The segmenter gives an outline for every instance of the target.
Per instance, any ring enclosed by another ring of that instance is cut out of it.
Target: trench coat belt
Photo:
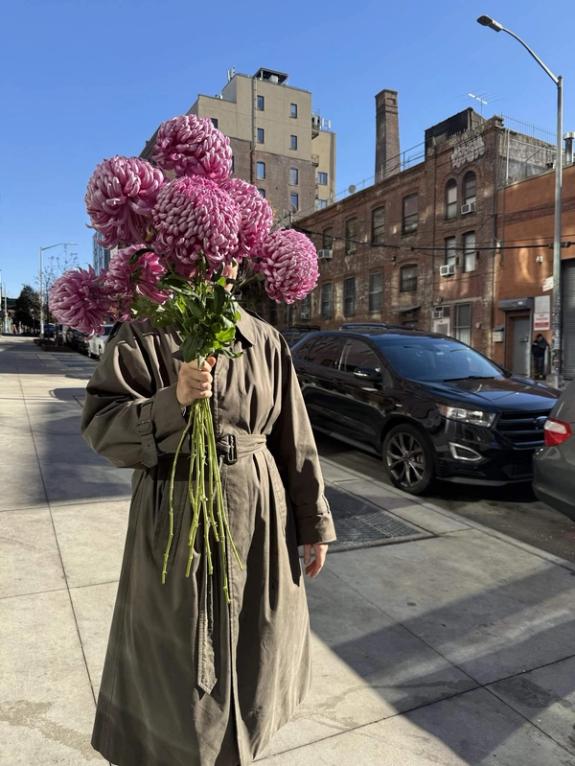
[[[208,574],[206,555],[201,557],[201,587],[198,617],[197,685],[209,694],[217,682],[215,663],[215,654],[213,636],[214,632],[215,600],[214,588],[218,588],[218,603],[223,596],[219,582],[213,583],[214,578]],[[267,438],[265,434],[244,434],[224,434],[216,435],[216,450],[219,457],[219,468],[224,463],[228,465],[234,464],[238,459],[266,448]],[[233,555],[228,550],[228,562]]]

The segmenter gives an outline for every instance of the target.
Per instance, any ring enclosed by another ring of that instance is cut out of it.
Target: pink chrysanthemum
[[[269,203],[261,195],[255,186],[235,177],[226,181],[222,184],[222,188],[230,195],[237,205],[240,211],[241,219],[239,234],[239,245],[236,257],[239,261],[245,257],[249,257],[252,251],[260,245],[269,233],[273,220],[273,212]]]
[[[255,269],[265,275],[265,290],[269,297],[276,302],[284,302],[289,304],[302,299],[316,286],[319,274],[317,252],[311,240],[303,233],[290,229],[281,229],[273,232],[268,236],[258,250],[254,263]]]
[[[153,223],[156,233],[154,249],[166,257],[178,272],[186,276],[194,276],[201,253],[205,256],[210,275],[221,266],[231,262],[238,248],[238,235],[240,224],[240,212],[234,201],[217,183],[198,176],[189,177],[185,176],[166,184],[159,194],[157,204],[153,212]]]
[[[105,275],[97,275],[90,265],[87,270],[80,268],[69,270],[56,280],[49,292],[49,299],[50,311],[59,322],[86,333],[99,330],[109,314],[110,308],[110,296],[105,283]]]
[[[130,308],[136,295],[141,295],[158,304],[164,303],[169,297],[169,293],[160,289],[158,285],[159,280],[166,274],[166,269],[161,263],[158,255],[150,251],[143,252],[134,261],[133,256],[140,250],[146,248],[146,244],[138,244],[119,250],[111,257],[105,280],[106,285],[119,307],[120,319],[130,319]]]
[[[155,204],[158,193],[165,181],[162,171],[142,159],[115,156],[101,162],[96,168],[89,181],[85,198],[86,207],[93,226],[101,235],[102,244],[107,247],[137,243],[145,239],[152,209]]]
[[[232,164],[232,153],[229,138],[216,128],[209,118],[200,118],[194,115],[182,115],[164,122],[159,128],[152,152],[153,160],[165,171],[174,170],[177,176],[192,175],[199,175],[221,183],[230,176]]]

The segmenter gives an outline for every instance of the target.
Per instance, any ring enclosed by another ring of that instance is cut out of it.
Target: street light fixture
[[[62,247],[66,248],[69,246],[74,246],[78,244],[74,242],[61,242],[39,248],[39,281],[40,303],[40,337],[42,338],[44,334],[44,319],[43,296],[43,252],[58,247]]]
[[[551,376],[553,385],[558,386],[560,382],[561,370],[561,350],[562,346],[561,331],[561,224],[561,205],[563,165],[562,161],[563,123],[563,80],[562,76],[554,74],[541,59],[518,35],[490,17],[481,15],[477,20],[478,23],[497,32],[505,32],[519,42],[535,60],[555,84],[557,88],[557,124],[555,176],[554,228],[553,251],[553,271],[552,342]]]

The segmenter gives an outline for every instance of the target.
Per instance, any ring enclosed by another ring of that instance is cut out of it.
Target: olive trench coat
[[[180,340],[176,332],[158,329],[145,320],[125,322],[111,335],[101,360],[88,383],[81,428],[87,442],[114,465],[133,469],[131,504],[121,570],[91,740],[92,747],[117,766],[233,766],[250,764],[280,727],[290,719],[308,691],[311,680],[309,614],[298,544],[335,541],[336,537],[313,434],[286,340],[275,328],[240,306],[234,349],[244,351],[238,358],[218,357],[214,370],[213,394],[210,399],[220,457],[222,481],[232,536],[244,565],[242,569],[228,548],[228,573],[231,603],[227,605],[222,594],[220,556],[215,554],[213,579],[208,575],[204,556],[195,556],[189,578],[185,578],[191,510],[186,495],[190,443],[186,444],[176,477],[174,528],[166,582],[161,582],[162,558],[169,530],[167,488],[173,455],[186,421],[176,395]],[[202,551],[201,526],[196,539],[196,550]],[[230,433],[235,437],[235,456],[230,449]]]

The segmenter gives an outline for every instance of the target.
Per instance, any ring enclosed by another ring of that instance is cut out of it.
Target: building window
[[[291,209],[294,213],[295,212],[299,210],[299,194],[295,192],[291,192],[290,195],[290,203]]]
[[[218,128],[219,122],[217,118],[213,117],[210,118],[212,123],[215,128]]]
[[[372,245],[382,244],[384,242],[385,224],[385,208],[383,206],[376,208],[372,211],[371,228],[371,241]]]
[[[471,344],[471,331],[472,327],[471,320],[471,304],[468,303],[464,304],[457,304],[455,307],[455,330],[454,334],[455,338],[469,345]]]
[[[317,174],[317,183],[320,185],[327,185],[328,183],[328,173],[323,171],[319,171]]]
[[[344,317],[350,317],[354,315],[356,311],[356,284],[355,277],[350,277],[343,280],[343,311]]]
[[[266,178],[266,167],[265,162],[259,160],[256,164],[256,177],[258,180],[262,180]]]
[[[262,111],[266,110],[265,109],[265,99],[263,95],[257,95],[257,110]]]
[[[293,150],[297,150],[298,148],[298,139],[297,135],[293,134],[291,135],[290,136],[290,149]]]
[[[382,273],[373,273],[369,275],[369,291],[368,295],[369,307],[369,312],[381,312],[383,305],[383,282]]]
[[[300,312],[299,316],[300,320],[304,320],[305,321],[311,319],[311,296],[309,293],[300,303]]]
[[[357,249],[357,244],[358,222],[356,217],[345,220],[345,255],[354,255]]]
[[[463,182],[463,204],[470,204],[476,202],[476,176],[473,171],[469,171],[464,177]]]
[[[402,234],[406,234],[411,233],[416,231],[418,227],[418,196],[416,192],[415,194],[411,194],[403,198]]]
[[[457,215],[457,184],[456,180],[452,179],[446,184],[445,199],[445,203],[446,219],[454,219]]]
[[[450,237],[445,239],[445,255],[444,259],[445,265],[456,265],[457,262],[456,237]]]
[[[291,167],[290,169],[289,176],[289,181],[290,185],[298,185],[299,181],[299,172],[298,168]]]
[[[475,232],[468,232],[463,235],[463,271],[468,272],[476,271],[477,263],[476,236]]]
[[[257,130],[257,143],[262,144],[264,143],[265,139],[265,132],[263,128],[258,127]]]
[[[400,292],[417,292],[418,270],[418,266],[414,264],[410,265],[402,266],[400,270]]]
[[[323,230],[322,235],[322,249],[332,249],[333,245],[333,227],[328,227]]]
[[[266,198],[266,190],[263,188],[258,188],[258,191],[260,195],[264,198]]]
[[[328,202],[328,200],[320,198],[316,198],[315,201],[315,210],[319,210],[327,208]]]
[[[290,103],[290,117],[293,118],[297,118],[298,116],[298,107],[297,103]]]
[[[333,289],[332,283],[324,283],[321,288],[321,318],[327,320],[332,318],[333,310],[333,302],[332,297]]]

